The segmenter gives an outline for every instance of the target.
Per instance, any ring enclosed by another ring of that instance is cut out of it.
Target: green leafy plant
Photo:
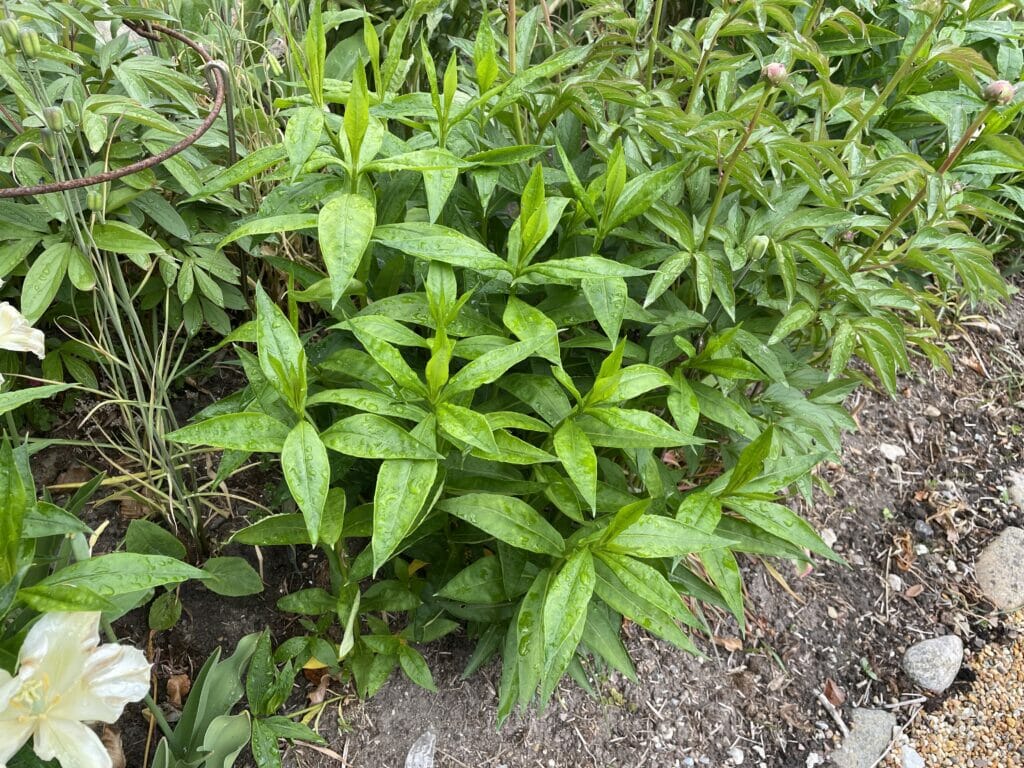
[[[373,693],[396,667],[429,688],[431,677],[413,643],[430,641],[462,624],[479,640],[469,673],[497,652],[503,657],[499,718],[539,697],[544,704],[565,672],[582,679],[588,656],[633,674],[618,632],[623,616],[685,650],[696,651],[690,632],[707,631],[706,606],[728,611],[745,624],[739,556],[839,559],[783,501],[794,489],[810,497],[815,465],[839,452],[841,432],[854,426],[841,403],[864,376],[850,361],[859,357],[890,392],[916,349],[941,365],[933,308],[941,291],[961,291],[973,300],[997,300],[1007,292],[984,243],[969,232],[978,215],[958,195],[1020,107],[1012,91],[991,97],[992,67],[972,49],[952,44],[941,27],[960,11],[883,9],[883,19],[903,14],[911,32],[893,32],[823,2],[811,9],[741,2],[671,27],[659,3],[651,18],[623,15],[594,43],[579,41],[592,17],[569,9],[561,32],[545,27],[540,8],[509,15],[506,41],[487,15],[442,68],[427,45],[419,48],[413,75],[396,78],[416,8],[405,13],[382,45],[377,27],[363,21],[368,61],[340,86],[323,80],[327,33],[316,2],[303,41],[292,47],[311,101],[289,107],[284,143],[212,180],[214,191],[269,169],[322,196],[248,217],[223,241],[254,251],[266,235],[315,238],[321,259],[282,266],[292,288],[256,295],[256,320],[233,337],[249,384],[169,437],[182,444],[223,448],[228,469],[249,453],[277,454],[296,511],[259,520],[234,537],[240,543],[320,546],[330,566],[330,584],[282,598],[281,609],[307,615],[308,636],[284,643],[284,658],[319,661],[354,677],[361,694]],[[937,127],[934,106],[959,101],[963,117]],[[878,95],[859,85],[892,66]],[[653,26],[649,45],[638,45],[640,22]],[[898,122],[915,108],[912,127]]]

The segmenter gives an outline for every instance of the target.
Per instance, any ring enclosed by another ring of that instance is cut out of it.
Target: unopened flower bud
[[[998,105],[1005,105],[1010,103],[1013,99],[1015,95],[1015,88],[1009,81],[1003,80],[997,80],[989,83],[985,88],[983,92],[984,99],[989,102]]]
[[[81,110],[79,105],[74,99],[68,99],[63,102],[63,109],[68,121],[74,126],[78,125],[81,119]]]
[[[763,257],[767,251],[770,241],[768,237],[764,235],[758,235],[751,238],[747,246],[747,255],[753,260],[757,260]]]
[[[777,87],[781,86],[786,80],[788,72],[785,65],[778,62],[773,62],[764,66],[761,73],[762,77],[769,82],[772,86]]]
[[[7,18],[0,21],[0,35],[9,49],[13,50],[17,48],[19,44],[19,28],[17,22],[13,19]]]
[[[43,115],[46,126],[52,131],[56,133],[63,132],[65,126],[64,113],[62,109],[58,107],[51,106],[43,109]]]
[[[38,33],[32,29],[22,29],[19,34],[19,43],[22,51],[26,58],[31,59],[37,58],[41,52],[41,45]]]
[[[856,239],[856,233],[852,230],[846,230],[841,234],[841,238],[844,243],[851,243]]]

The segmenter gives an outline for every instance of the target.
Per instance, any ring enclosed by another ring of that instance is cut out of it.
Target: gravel
[[[964,646],[960,638],[954,634],[941,637],[924,640],[909,647],[903,657],[902,665],[906,674],[917,686],[936,693],[944,691],[953,683],[959,671],[963,661]]]
[[[978,557],[975,570],[978,583],[985,596],[998,610],[1011,611],[1024,607],[1024,540],[1024,529],[1012,526],[1007,528],[988,545]]]
[[[909,742],[906,747],[894,749],[882,764],[882,768],[902,768],[923,765],[931,768],[1024,768],[1024,638],[1024,611],[1007,618],[1009,644],[989,643],[971,657],[970,666],[976,677],[969,689],[958,691],[944,700],[941,706],[930,712],[922,710],[904,730]],[[923,763],[906,762],[907,746],[923,759]]]

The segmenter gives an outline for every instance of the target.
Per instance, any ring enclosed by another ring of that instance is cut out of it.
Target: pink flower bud
[[[984,99],[991,103],[999,105],[1005,105],[1010,103],[1013,99],[1015,95],[1015,87],[1009,82],[1005,80],[997,80],[991,82],[984,88],[983,95]]]
[[[781,86],[786,80],[788,72],[785,65],[778,62],[773,62],[764,66],[761,73],[762,77],[769,82],[772,86],[777,87]]]

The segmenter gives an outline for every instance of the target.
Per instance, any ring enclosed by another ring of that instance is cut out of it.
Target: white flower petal
[[[10,702],[11,697],[17,692],[21,685],[21,679],[11,676],[6,670],[0,669],[0,719],[3,718]]]
[[[99,645],[98,625],[100,617],[100,612],[45,613],[30,629],[22,645],[19,655],[19,677],[25,680],[43,671],[47,675],[50,690],[57,695],[76,684],[83,673],[86,656]]]
[[[41,359],[45,357],[45,337],[41,330],[33,328],[19,311],[8,302],[0,302],[0,348],[14,351],[31,352]]]
[[[30,738],[33,725],[31,721],[20,722],[16,719],[0,719],[0,766],[4,766]]]
[[[111,757],[97,735],[88,727],[77,721],[51,718],[41,719],[35,735],[34,748],[37,755],[44,760],[57,759],[63,768],[112,768]]]
[[[116,644],[103,644],[88,655],[80,685],[66,694],[52,711],[53,715],[62,718],[87,721],[115,722],[120,716],[126,704],[141,700],[149,691],[151,666],[142,651],[133,647]]]

